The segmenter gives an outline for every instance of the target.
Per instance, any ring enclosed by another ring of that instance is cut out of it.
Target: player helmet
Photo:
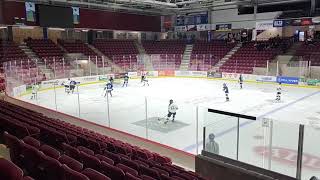
[[[226,86],[226,83],[223,83],[223,86]]]
[[[210,135],[209,133],[209,138],[210,140],[214,140],[215,136],[212,132]]]
[[[171,98],[169,102],[172,103],[173,103],[173,100]]]

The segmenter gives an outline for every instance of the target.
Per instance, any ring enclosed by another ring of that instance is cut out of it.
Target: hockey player
[[[70,92],[70,85],[71,81],[69,77],[67,81],[68,82],[63,82],[62,84],[65,88],[65,92],[69,94]]]
[[[122,87],[126,86],[127,88],[129,77],[126,73],[124,77],[124,82]]]
[[[32,86],[32,92],[31,99],[37,99],[38,98],[37,93],[39,89],[39,85],[36,83],[35,82]]]
[[[240,74],[239,79],[240,89],[244,88],[243,87],[243,78],[242,74]]]
[[[169,119],[171,116],[172,114],[172,122],[174,122],[176,114],[177,109],[178,111],[178,106],[174,103],[172,99],[169,101],[168,110],[168,114],[166,119],[165,124],[169,121]]]
[[[70,91],[73,95],[74,91],[74,90],[76,86],[77,82],[73,80],[68,79],[70,80],[69,87],[69,91],[70,89],[69,93]]]
[[[223,91],[225,92],[226,100],[227,101],[229,101],[229,95],[228,97],[229,92],[228,87],[225,82],[223,85]]]
[[[281,82],[280,82],[277,88],[276,102],[277,101],[278,103],[281,99],[281,93],[282,89],[281,86]]]
[[[106,97],[108,93],[109,93],[112,98],[113,84],[110,82],[108,82],[105,87],[105,89],[104,87],[105,93],[104,97]]]
[[[145,75],[142,71],[141,76],[141,84],[145,78]]]
[[[145,86],[147,84],[149,86],[148,80],[145,74],[144,76],[143,74],[142,79],[143,84],[144,82],[143,86]]]
[[[112,76],[109,78],[109,82],[113,85],[114,80]]]

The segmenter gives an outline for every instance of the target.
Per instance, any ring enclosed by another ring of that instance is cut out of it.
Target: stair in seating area
[[[37,56],[26,44],[26,43],[23,42],[23,43],[19,45],[19,47],[28,57],[29,58],[35,63],[42,73],[46,74],[46,77],[53,77],[53,70],[45,66],[45,64],[42,60],[42,59]]]
[[[191,44],[192,45],[188,44],[190,45],[186,45],[185,49],[181,63],[180,68],[181,71],[187,71],[190,63],[191,53],[192,55],[193,45]]]
[[[138,58],[139,61],[144,64],[144,69],[148,71],[153,71],[154,69],[153,70],[153,65],[151,61],[151,57],[148,55],[147,54],[144,48],[141,43],[140,43],[137,41],[135,41],[135,45],[137,48],[139,53]]]
[[[242,43],[239,43],[233,48],[221,59],[220,60],[212,69],[214,71],[218,71],[221,66],[223,66],[223,64],[229,60],[229,57],[230,59],[233,55],[234,54],[242,47]]]
[[[135,45],[137,48],[139,52],[139,54],[146,54],[146,52],[144,48],[141,43],[140,43],[137,41],[135,41]]]
[[[87,45],[87,46],[100,56],[103,57],[105,62],[107,62],[108,65],[111,66],[111,71],[115,73],[121,73],[125,71],[119,66],[113,62],[110,58],[106,56],[99,50],[92,45],[88,44]]]

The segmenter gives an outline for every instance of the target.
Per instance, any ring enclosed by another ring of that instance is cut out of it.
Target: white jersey
[[[178,111],[178,106],[176,104],[172,103],[173,104],[169,104],[168,109],[169,112],[172,113],[176,113],[177,109]]]
[[[71,84],[71,80],[68,80],[66,85],[70,86]]]
[[[62,83],[63,86],[70,86],[71,82],[71,80],[67,80],[67,81]]]
[[[38,92],[39,88],[39,85],[33,85],[32,88],[32,93],[34,93],[34,94]]]

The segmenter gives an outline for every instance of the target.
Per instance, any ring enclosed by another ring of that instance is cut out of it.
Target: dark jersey
[[[78,83],[76,81],[72,80],[71,82],[70,80],[70,85],[74,86]]]
[[[114,89],[113,88],[113,85],[111,83],[107,83],[105,89],[110,90]]]
[[[225,87],[224,85],[223,90],[225,93],[229,93],[228,87],[226,85]]]
[[[243,81],[243,77],[241,75],[239,78],[239,82],[242,83]]]
[[[126,83],[129,79],[129,76],[125,75],[127,76],[124,76],[124,81],[126,81]]]

